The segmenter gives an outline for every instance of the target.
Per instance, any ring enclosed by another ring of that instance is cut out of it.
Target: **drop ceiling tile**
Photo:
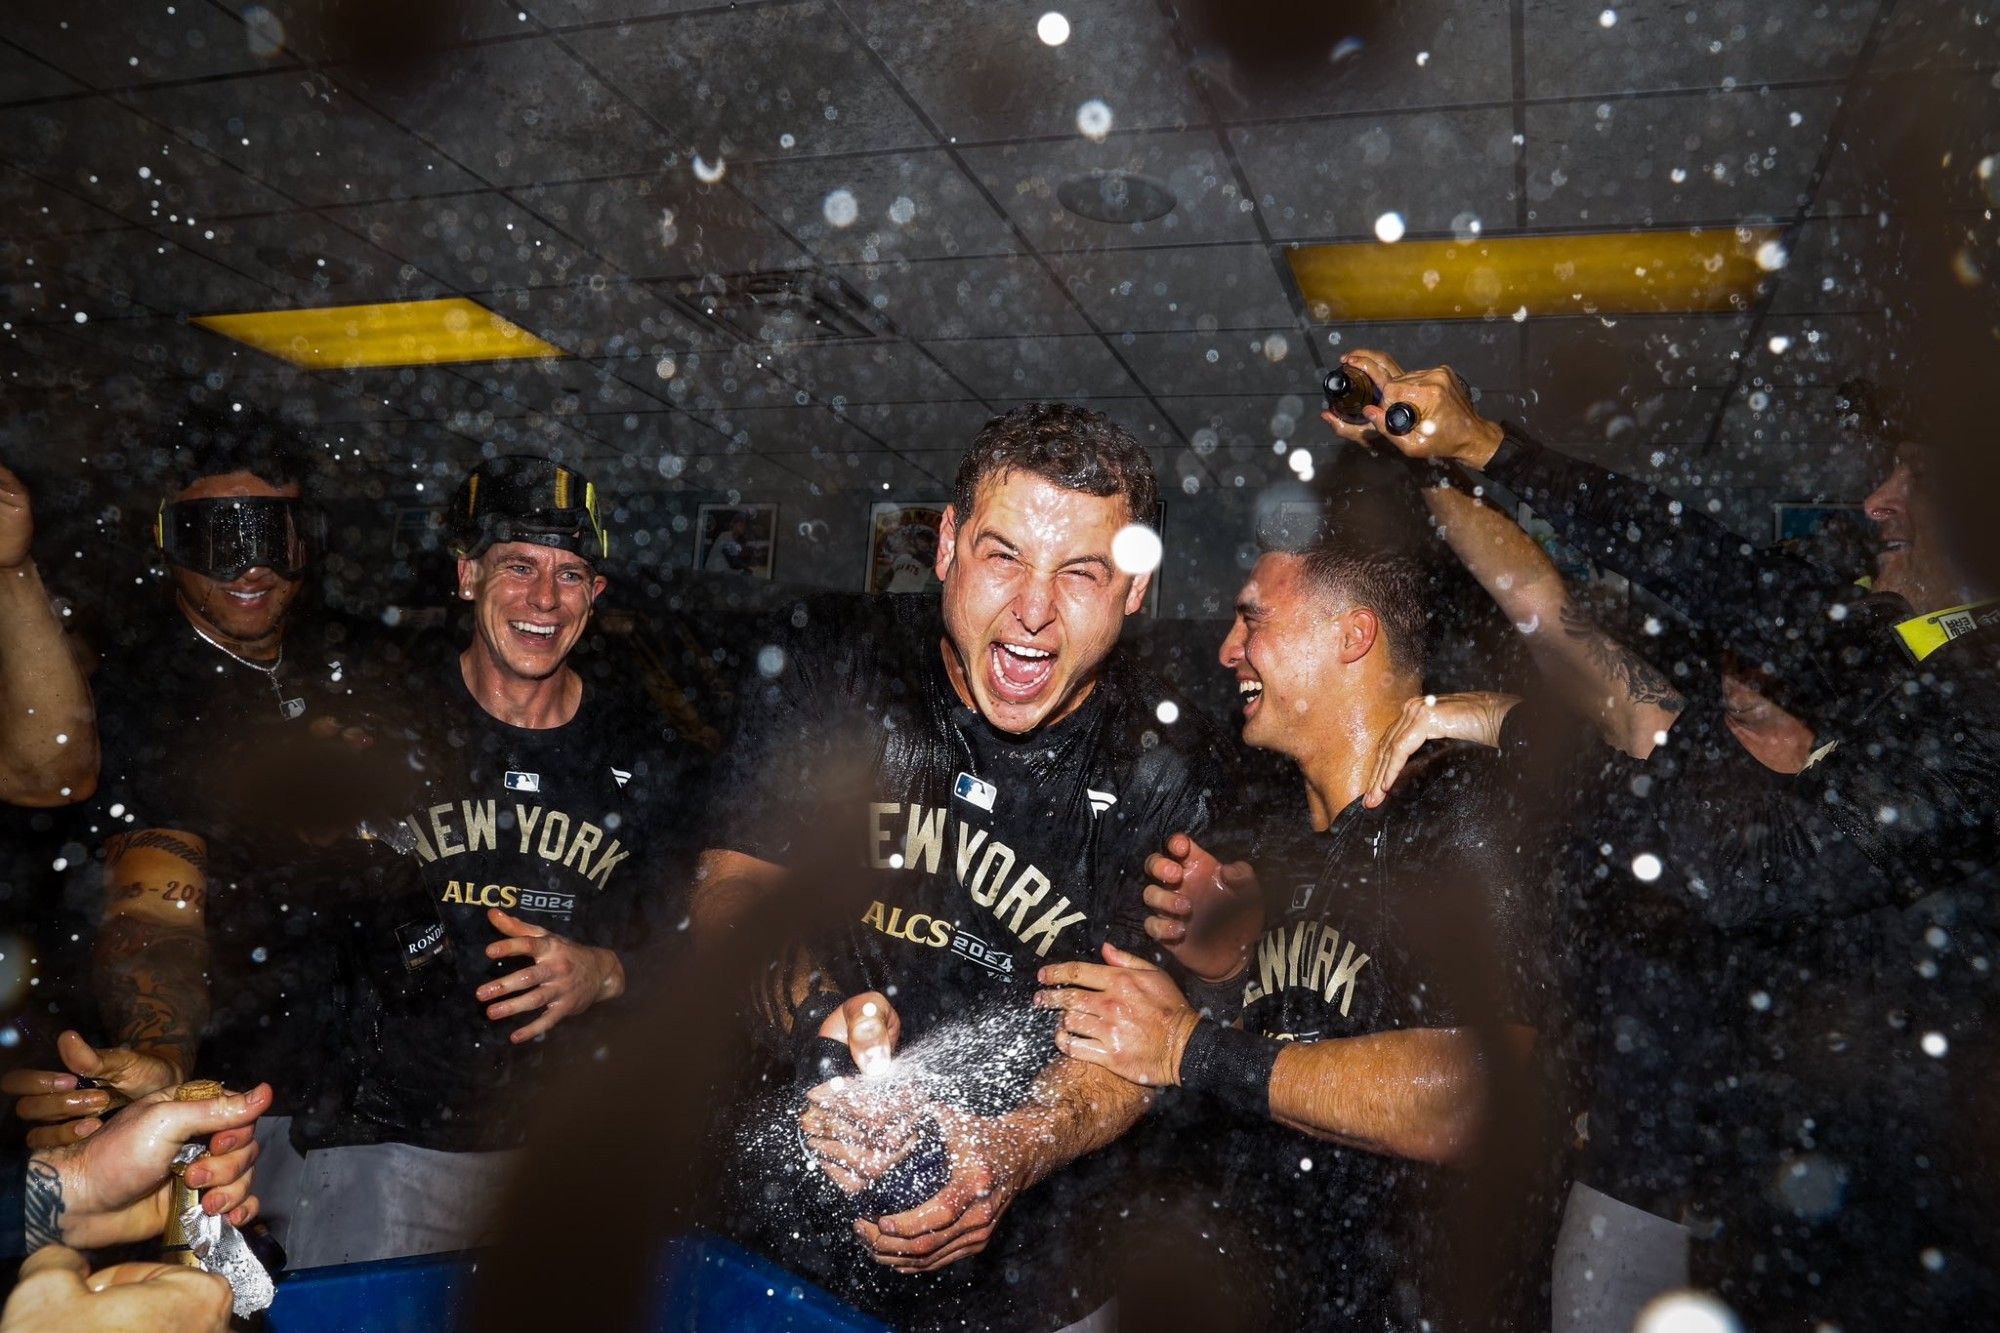
[[[1522,386],[1530,389],[1558,380],[1587,385],[1598,395],[1641,394],[1693,386],[1726,386],[1735,380],[1737,362],[1752,324],[1748,317],[1732,316],[1649,316],[1612,319],[1580,318],[1530,320],[1524,327],[1526,340]]]
[[[1256,327],[1267,327],[1293,320],[1295,313],[1266,246],[1259,244],[1094,252],[1053,256],[1050,262],[1072,296],[1106,333]]]
[[[730,160],[932,144],[931,137],[829,4],[808,2],[672,17],[580,32],[565,39],[581,59],[664,125],[679,147]]]
[[[81,343],[121,357],[134,372],[196,378],[216,369],[242,368],[271,370],[283,363],[203,328],[165,317],[93,320],[74,329],[73,336]]]
[[[1287,446],[1330,443],[1333,436],[1317,415],[1320,405],[1318,397],[1292,389],[1251,395],[1160,398],[1159,405],[1187,437],[1197,458],[1270,455],[1282,468],[1285,456],[1273,447],[1282,440]]]
[[[1064,337],[933,340],[925,345],[980,397],[999,400],[1034,398],[1058,400],[1139,395],[1140,389],[1101,338],[1094,335]]]
[[[1715,0],[1696,7],[1677,0],[1627,0],[1607,6],[1604,0],[1525,0],[1523,45],[1528,95],[1535,98],[1846,78],[1878,8],[1871,0],[1834,0],[1814,7],[1774,5],[1753,0]]]
[[[267,68],[290,61],[281,55],[255,55],[243,23],[207,4],[156,0],[67,0],[61,5],[10,7],[7,38],[69,75],[99,89],[121,88],[168,79],[191,79]]]
[[[451,284],[458,291],[476,293],[508,288],[553,286],[595,278],[615,279],[616,271],[516,203],[497,193],[479,193],[339,210],[331,215],[382,249]]]
[[[1315,116],[1335,112],[1505,101],[1512,95],[1511,72],[1506,61],[1493,56],[1507,50],[1511,39],[1506,5],[1466,5],[1453,0],[1400,0],[1372,11],[1360,6],[1320,6],[1304,15],[1318,42],[1298,45],[1265,62],[1231,55],[1227,42],[1203,42],[1189,66],[1224,123],[1281,116]]]
[[[655,364],[663,353],[681,351],[698,342],[696,334],[655,289],[639,283],[587,281],[561,287],[513,290],[489,294],[481,300],[484,305],[575,356],[597,359],[633,360],[646,365]]]
[[[406,419],[400,411],[380,398],[358,391],[353,387],[307,372],[236,374],[225,381],[224,390],[251,410],[266,413],[296,430],[313,431],[321,427]]]
[[[421,78],[430,65],[450,59],[446,48],[470,41],[516,35],[533,29],[523,20],[521,5],[503,0],[429,0],[395,9],[315,0],[216,0],[240,16],[259,8],[265,15],[257,30],[260,41],[274,41],[298,58],[316,63],[372,62],[407,78]]]
[[[942,499],[948,483],[924,458],[908,458],[881,448],[871,451],[820,450],[815,453],[771,455],[769,460],[813,480],[824,492],[851,495],[866,503],[881,501],[905,502]],[[862,572],[858,564],[850,573],[857,588],[861,585]],[[821,533],[797,533],[802,540],[824,539]]]
[[[1078,138],[963,150],[964,159],[1033,245],[1046,252],[1257,239],[1256,228],[1214,134],[1205,131],[1112,137],[1099,144]],[[1175,203],[1172,210],[1154,220],[1129,224],[1100,222],[1072,213],[1058,198],[1064,183],[1075,180],[1089,186],[1104,173],[1135,173],[1170,191]]]
[[[539,187],[517,193],[522,202],[609,261],[636,277],[671,277],[771,271],[803,262],[803,252],[726,184],[702,184],[684,165],[657,175]]]
[[[964,142],[1075,133],[1079,107],[1096,99],[1110,104],[1114,128],[1170,127],[1190,123],[1201,115],[1185,59],[1163,12],[1149,0],[1086,0],[1061,6],[1071,28],[1067,42],[1051,48],[1036,37],[1038,19],[1049,7],[1041,0],[947,0],[915,7],[897,0],[847,0],[844,8],[928,116],[946,133]]]
[[[278,304],[313,306],[432,298],[450,290],[436,278],[414,268],[323,215],[303,212],[219,220],[197,227],[177,227],[169,234],[181,245],[270,286],[279,296]]]
[[[150,223],[191,214],[201,219],[247,212],[282,211],[290,206],[279,194],[106,98],[92,98],[0,111],[0,156],[92,203],[137,222]]]
[[[1869,217],[1856,219],[1808,219],[1794,231],[1787,264],[1779,276],[1769,309],[1787,314],[1833,311],[1855,311],[1884,308],[1905,287],[1908,262],[1900,235],[1882,219]]]
[[[572,358],[499,362],[454,368],[455,375],[473,384],[476,393],[498,414],[506,403],[523,412],[540,411],[566,421],[579,416],[665,412],[667,403],[616,374],[611,365]]]
[[[767,349],[760,358],[766,366],[821,401],[851,403],[921,401],[969,397],[971,392],[913,343],[886,341],[793,344]]]
[[[11,167],[0,166],[0,235],[13,236],[52,233],[64,234],[121,227],[125,221],[66,191],[47,184]]]
[[[1800,207],[1838,99],[1833,91],[1792,89],[1665,96],[1602,104],[1608,114],[1588,102],[1527,108],[1527,183],[1531,222],[1540,226],[1592,225],[1614,227],[1788,219]]]
[[[731,171],[735,185],[814,255],[828,261],[867,262],[896,257],[918,259],[1009,252],[1019,249],[1006,222],[943,150],[923,150],[897,154],[748,164]]]
[[[724,409],[747,408],[778,408],[798,406],[802,390],[781,378],[764,365],[766,348],[738,347],[711,347],[666,358],[671,374],[663,380],[659,374],[661,363],[628,362],[620,373],[679,408],[695,414],[711,414]],[[650,385],[643,383],[650,374],[654,382]]]
[[[714,0],[526,0],[524,8],[545,25],[554,28],[590,23],[649,18],[685,10],[714,8]]]
[[[938,454],[951,455],[947,461],[932,466],[932,470],[948,480],[956,465],[956,454],[962,454],[995,411],[982,403],[959,401],[855,406],[844,413],[848,420],[887,447],[907,453],[923,453],[934,462]]]
[[[0,104],[35,100],[81,91],[83,86],[40,60],[12,47],[0,48]]]
[[[873,451],[882,446],[844,417],[821,405],[739,409],[697,415],[734,446],[760,454],[808,454],[812,449]]]
[[[93,233],[59,242],[58,269],[84,281],[111,298],[111,305],[122,312],[182,315],[268,308],[277,300],[277,293],[263,283],[195,254],[154,233],[140,229]]]
[[[1316,375],[1309,360],[1287,356],[1275,362],[1265,353],[1267,339],[1275,333],[1281,341],[1295,345],[1299,335],[1293,330],[1248,331],[1242,330],[1209,333],[1189,332],[1125,335],[1117,346],[1145,387],[1156,396],[1187,396],[1287,390],[1312,382]]]
[[[415,85],[383,80],[351,65],[336,71],[336,78],[404,127],[431,141],[457,162],[489,183],[511,186],[644,171],[655,168],[679,148],[627,102],[589,73],[551,38],[540,38],[475,47],[455,54],[434,76]]]
[[[1510,321],[1437,321],[1413,323],[1359,323],[1314,329],[1321,357],[1329,366],[1347,352],[1363,347],[1386,352],[1407,370],[1443,364],[1453,367],[1477,392],[1509,390],[1522,382],[1518,327]],[[1293,356],[1295,380],[1317,390],[1320,372],[1307,361]]]
[[[445,157],[365,106],[325,74],[294,71],[127,94],[127,104],[243,171],[309,205],[333,205],[477,189],[479,181]]]
[[[1482,220],[1489,227],[1510,222],[1514,214],[1514,145],[1511,113],[1503,109],[1467,109],[1397,115],[1363,116],[1230,130],[1230,137],[1271,235],[1281,238],[1318,239],[1374,237],[1379,217],[1395,212],[1411,231],[1444,233],[1463,215]]]
[[[1896,364],[1905,358],[1892,339],[1891,320],[1885,315],[1829,315],[1769,316],[1759,325],[1757,341],[1747,351],[1744,382],[1790,386],[1836,387],[1849,378],[1864,377],[1879,382],[1905,374]]]
[[[1038,262],[1026,257],[986,257],[974,259],[915,262],[897,261],[874,265],[846,266],[834,270],[904,335],[921,339],[974,337],[985,335],[1042,335],[1088,332],[1089,327]]]

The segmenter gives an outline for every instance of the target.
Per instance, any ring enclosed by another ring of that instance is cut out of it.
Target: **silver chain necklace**
[[[200,638],[235,661],[264,675],[277,701],[281,715],[288,720],[295,719],[305,710],[303,698],[287,699],[276,675],[284,659],[284,650],[282,642],[275,658],[267,665],[245,657],[207,633],[190,619],[190,624]]]

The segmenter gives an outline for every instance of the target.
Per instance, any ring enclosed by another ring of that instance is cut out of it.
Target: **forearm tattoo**
[[[182,1071],[190,1070],[199,1032],[206,1020],[209,1003],[205,971],[208,958],[207,938],[202,926],[182,927],[124,914],[114,914],[102,924],[94,952],[97,993],[104,1019],[120,1044],[164,1050],[177,1056]]]
[[[61,1222],[66,1209],[60,1174],[53,1165],[32,1155],[27,1163],[24,1205],[24,1232],[26,1252],[31,1254],[44,1247],[62,1243]]]
[[[188,840],[169,831],[151,829],[113,836],[106,844],[107,864],[113,863],[127,851],[146,849],[162,851],[186,862],[205,876],[208,868],[205,853],[201,848]]]
[[[1657,706],[1670,713],[1678,713],[1684,705],[1684,699],[1671,685],[1664,673],[1632,649],[1613,638],[1575,604],[1565,603],[1560,612],[1562,628],[1567,637],[1583,646],[1593,666],[1606,680],[1622,687],[1633,703]]]

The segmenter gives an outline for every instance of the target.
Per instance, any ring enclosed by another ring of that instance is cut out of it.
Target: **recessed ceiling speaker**
[[[1171,188],[1159,180],[1137,173],[1121,171],[1101,171],[1067,179],[1056,187],[1058,201],[1070,212],[1091,220],[1105,223],[1131,225],[1154,220],[1172,211],[1178,202]]]

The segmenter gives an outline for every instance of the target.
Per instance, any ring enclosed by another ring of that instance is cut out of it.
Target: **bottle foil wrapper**
[[[243,1319],[270,1306],[275,1296],[274,1282],[237,1228],[220,1215],[209,1215],[202,1210],[197,1199],[178,1218],[191,1250],[203,1270],[219,1275],[229,1283],[233,1294],[233,1313]],[[182,1170],[207,1154],[204,1145],[192,1143],[184,1146],[174,1159],[176,1167]]]

